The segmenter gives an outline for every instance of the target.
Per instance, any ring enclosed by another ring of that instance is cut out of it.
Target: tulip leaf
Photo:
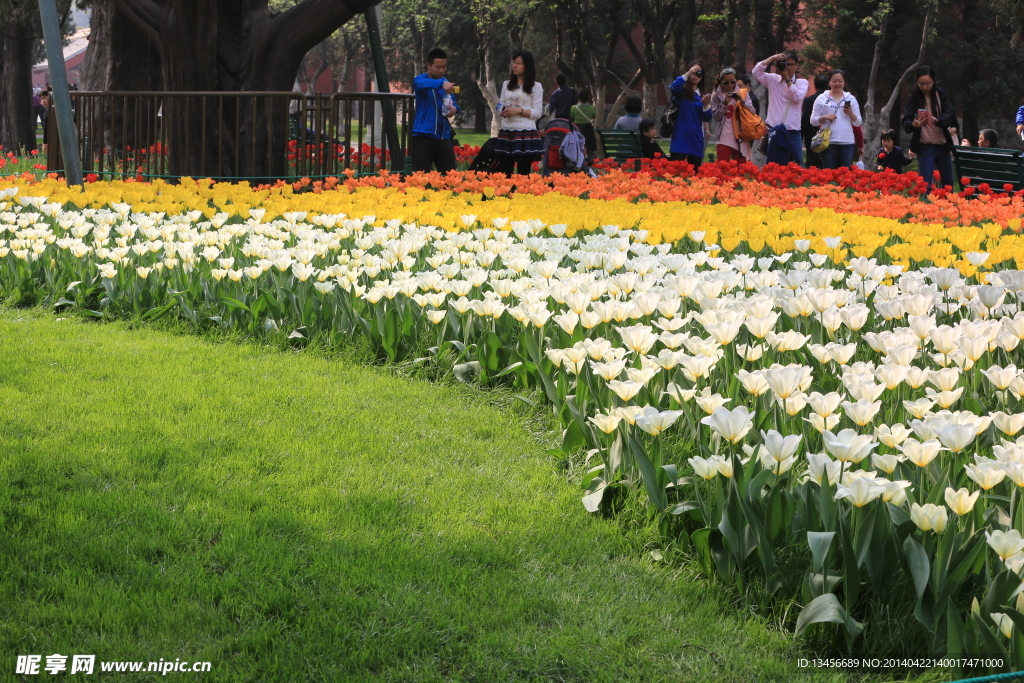
[[[813,571],[820,572],[822,568],[829,549],[835,536],[835,532],[808,532],[808,543],[811,549],[813,564]]]
[[[537,373],[546,396],[550,402],[556,405],[560,403],[557,390],[551,379],[543,368],[543,359],[532,329],[527,328],[520,334],[520,342],[527,351],[529,355],[537,366]]]
[[[988,584],[988,590],[981,604],[982,612],[986,613],[994,611],[1003,612],[1003,606],[1010,603],[1012,599],[1013,591],[1021,585],[1020,576],[1003,568]]]
[[[74,302],[69,300],[65,298],[61,298],[56,302],[54,303],[54,307],[56,308],[64,306],[73,306]]]
[[[807,583],[808,588],[813,598],[828,593],[833,592],[835,588],[841,581],[842,577],[838,574],[812,573],[808,572]]]
[[[583,477],[581,481],[581,485],[584,490],[589,490],[591,487],[591,482],[598,478],[605,478],[600,476],[604,473],[605,464],[600,464],[589,470]],[[555,457],[565,457],[565,454],[561,450],[553,449],[546,452]]]
[[[908,513],[902,507],[894,505],[891,503],[886,503],[887,511],[894,526],[898,527],[907,522],[911,521]]]
[[[690,501],[684,501],[686,502],[679,503],[669,508],[668,513],[674,515],[682,514],[691,510],[697,509],[700,507],[697,503]]]
[[[972,613],[971,616],[976,632],[979,634],[982,647],[985,654],[998,657],[1000,656],[1005,660],[1008,656],[1006,649],[990,626],[982,615]]]
[[[921,598],[928,583],[930,572],[930,564],[928,556],[923,547],[911,536],[907,536],[903,543],[904,555],[912,577],[917,597]]]
[[[641,443],[631,436],[629,440],[630,449],[640,471],[644,486],[648,494],[651,503],[658,511],[664,511],[667,504],[667,497],[664,489],[658,485],[657,472]]]
[[[496,379],[507,375],[513,372],[523,365],[522,361],[513,363],[497,374],[493,375],[493,378]]]
[[[712,559],[711,540],[711,535],[713,531],[711,528],[702,528],[693,532],[690,536],[690,541],[695,551],[695,558],[701,570],[708,576],[713,576],[714,570]]]
[[[840,524],[839,533],[842,552],[842,569],[844,576],[844,591],[848,604],[855,604],[859,597],[860,583],[860,577],[859,568],[848,528],[845,524]]]
[[[865,516],[856,532],[855,541],[855,546],[857,554],[857,562],[859,567],[870,561],[870,555],[871,541],[874,530],[874,519],[877,512],[878,506],[873,504]]]
[[[862,625],[849,617],[844,607],[833,593],[825,593],[811,601],[801,612],[797,619],[796,634],[801,635],[810,624],[821,623],[835,623],[844,625],[851,636],[856,636],[863,629]]]
[[[601,478],[595,478],[592,482],[588,494],[582,497],[582,501],[584,506],[587,511],[592,513],[598,511],[605,491],[607,487],[607,482]]]
[[[82,284],[82,281],[74,281],[69,284],[68,285],[65,291],[68,292],[72,291],[75,288],[80,284]]]
[[[946,631],[947,635],[946,644],[947,655],[950,657],[960,657],[964,652],[964,641],[965,637],[964,630],[965,629],[963,621],[960,617],[954,605],[951,603],[947,606],[946,615]]]
[[[837,509],[833,495],[833,491],[831,487],[827,482],[828,477],[825,475],[819,487],[819,509],[823,527],[827,530],[834,530],[836,527]]]
[[[574,419],[564,431],[563,440],[561,446],[561,450],[566,453],[570,454],[587,445],[586,435],[582,431],[578,423]]]
[[[480,371],[480,364],[476,361],[471,361],[466,363],[458,364],[453,367],[453,373],[457,380],[464,383],[472,381]]]
[[[982,555],[982,551],[986,546],[983,533],[977,530],[953,555],[948,566],[954,568],[942,579],[941,590],[935,602],[938,605],[944,605],[953,596],[976,561]]]
[[[665,487],[671,486],[675,486],[679,483],[678,470],[677,466],[674,464],[669,464],[665,465],[662,465],[661,468],[669,478],[669,484]]]
[[[397,309],[391,309],[387,314],[384,320],[383,330],[383,334],[381,342],[384,349],[390,360],[395,360],[398,352],[400,319]]]
[[[621,466],[622,462],[622,437],[621,433],[617,433],[616,437],[609,449],[609,455],[608,457],[609,469],[608,475],[610,479]]]

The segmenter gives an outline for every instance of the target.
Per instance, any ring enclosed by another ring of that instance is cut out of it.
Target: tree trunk
[[[93,0],[90,22],[90,39],[80,77],[80,90],[85,91],[162,91],[160,54],[147,36],[136,28],[131,19],[122,12],[112,0]],[[125,149],[129,146],[137,150],[148,148],[157,140],[155,128],[145,124],[157,118],[152,101],[113,99],[103,108],[94,108],[85,103],[79,106],[80,128],[84,137],[91,137],[95,149]],[[90,167],[91,159],[82,159],[86,168]]]
[[[492,138],[497,137],[500,129],[500,117],[495,113],[499,99],[499,95],[495,81],[491,46],[489,40],[484,42],[482,46],[477,48],[480,55],[481,72],[473,74],[473,78],[484,98],[492,113],[490,132]]]
[[[735,64],[736,46],[735,40],[736,16],[736,5],[735,0],[726,0],[725,5],[725,23],[722,37],[719,43],[719,62],[720,66],[731,66]]]
[[[18,23],[10,22],[0,34],[0,117],[0,144],[5,152],[10,151],[20,155],[37,148],[35,132],[32,89],[32,58],[34,37],[31,23]]]
[[[697,13],[695,0],[682,0],[682,15],[680,19],[683,42],[682,64],[688,63],[694,59],[695,50],[694,39],[694,28],[697,22]]]
[[[747,53],[749,41],[750,21],[750,0],[737,0],[736,6],[737,18],[736,53],[735,63],[739,74],[747,73]]]
[[[473,132],[482,134],[488,131],[486,119],[487,113],[487,106],[485,102],[478,102],[475,108],[474,123]]]
[[[924,20],[920,45],[917,60],[907,68],[895,85],[889,99],[879,114],[878,120],[884,121],[889,120],[890,114],[899,98],[902,87],[904,81],[908,80],[921,65],[925,57],[932,14],[932,6],[929,4]],[[873,160],[877,154],[878,144],[877,134],[872,138],[868,138],[865,133],[865,145],[863,158]]]
[[[291,91],[300,64],[305,54],[353,17],[372,6],[372,0],[303,0],[282,14],[271,14],[265,0],[170,0],[163,5],[153,0],[117,0],[119,6],[158,45],[162,58],[162,76],[166,90],[176,92]],[[223,105],[206,106],[200,97],[183,99],[165,98],[162,114],[171,175],[245,177],[261,181],[285,175],[285,147],[287,140],[288,98],[277,98],[265,106],[252,106],[249,98],[223,98]],[[197,133],[201,124],[206,127],[205,145]]]
[[[775,6],[775,0],[754,0],[754,62],[759,62],[772,55],[777,53],[775,49],[775,34],[773,28],[773,14]]]
[[[658,107],[658,94],[661,81],[656,81],[652,83],[644,81],[643,88],[643,93],[644,109],[643,116],[646,118],[657,119],[656,115]]]
[[[877,85],[877,73],[881,61],[886,35],[888,21],[892,10],[888,9],[881,18],[878,36],[875,44],[866,97],[863,109],[865,150],[864,159],[869,160],[874,158],[868,155],[869,150],[875,149],[874,145],[879,136],[878,118],[875,111],[875,93]],[[865,168],[870,167],[866,161]]]
[[[113,0],[93,0],[90,21],[90,38],[80,75],[79,88],[84,91],[154,91],[162,89],[160,78],[160,55],[148,37],[137,29],[132,21],[115,5]]]

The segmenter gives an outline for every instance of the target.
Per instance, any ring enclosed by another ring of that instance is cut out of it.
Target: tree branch
[[[138,27],[146,33],[157,48],[161,50],[160,31],[164,10],[162,6],[153,0],[113,0],[116,4]]]
[[[303,0],[285,12],[273,18],[271,28],[273,35],[272,41],[275,57],[294,58],[294,54],[298,52],[300,58],[310,49],[327,38],[337,29],[355,16],[378,4],[375,0]]]
[[[899,96],[903,82],[909,79],[911,76],[922,63],[925,57],[932,14],[932,7],[930,3],[925,16],[919,53],[916,61],[908,68],[897,82],[889,99],[886,104],[882,109],[880,114],[882,120],[888,117]]]

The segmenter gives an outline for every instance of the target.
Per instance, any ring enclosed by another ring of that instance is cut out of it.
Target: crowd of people
[[[668,159],[686,161],[697,169],[704,160],[708,138],[716,140],[714,155],[718,160],[753,161],[757,150],[765,163],[792,163],[829,169],[855,166],[865,168],[862,112],[857,97],[847,90],[846,74],[839,68],[815,77],[811,94],[808,80],[800,76],[800,57],[794,50],[774,55],[756,64],[748,75],[729,67],[720,70],[710,88],[702,63],[694,60],[669,86],[670,102],[660,122],[643,118],[644,104],[639,96],[629,95],[613,128],[638,131],[643,157],[665,155],[656,138],[668,138]],[[495,160],[495,168],[508,174],[529,173],[533,163],[540,160],[544,151],[538,121],[542,116],[571,120],[583,138],[589,156],[597,153],[596,108],[588,91],[569,86],[563,73],[556,76],[557,87],[545,106],[543,86],[537,81],[534,57],[523,49],[512,56],[509,78],[502,83],[496,109],[500,121],[499,132],[489,150]],[[901,117],[901,128],[911,138],[906,152],[896,145],[897,133],[892,129],[883,131],[873,169],[901,172],[916,158],[920,172],[930,186],[936,171],[942,186],[953,185],[952,145],[969,145],[971,141],[958,139],[956,112],[949,91],[940,85],[932,68],[924,65],[917,70]],[[422,172],[434,168],[442,172],[455,168],[452,120],[459,110],[453,94],[458,88],[446,79],[447,55],[439,48],[429,52],[426,72],[415,78],[416,111],[412,146],[413,168]],[[998,137],[995,130],[980,130],[977,147],[998,147]],[[755,79],[768,94],[764,119],[759,116],[760,104],[751,86]],[[1017,113],[1017,132],[1024,137],[1024,105]]]

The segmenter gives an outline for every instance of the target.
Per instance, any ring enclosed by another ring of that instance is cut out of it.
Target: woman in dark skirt
[[[529,174],[533,163],[542,159],[543,144],[535,123],[543,113],[543,90],[541,84],[536,81],[534,59],[530,52],[523,50],[514,54],[512,59],[510,80],[503,82],[498,105],[498,112],[501,118],[500,128],[494,152],[500,164],[500,170],[510,176],[514,171],[524,175]]]

